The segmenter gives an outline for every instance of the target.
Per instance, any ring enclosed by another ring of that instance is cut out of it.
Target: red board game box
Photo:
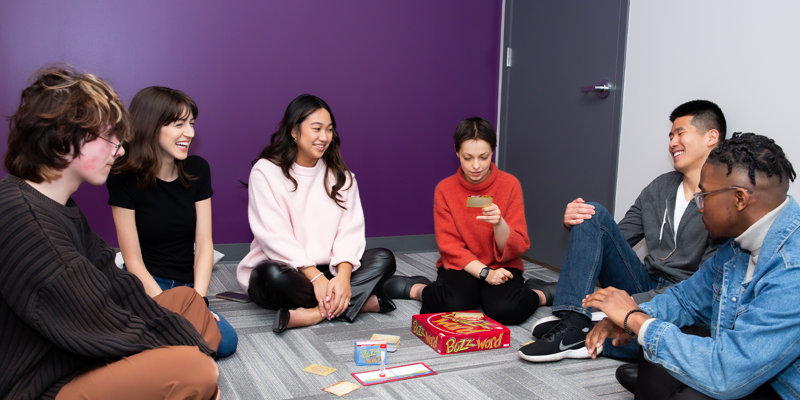
[[[411,329],[414,334],[440,354],[452,354],[462,352],[467,352],[510,347],[510,332],[508,328],[477,311],[463,311],[413,315]]]

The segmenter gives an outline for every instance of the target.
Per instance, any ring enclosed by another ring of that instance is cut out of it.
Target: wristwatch
[[[485,267],[480,271],[479,276],[480,279],[485,281],[487,277],[489,272],[490,272],[490,268],[489,267]]]

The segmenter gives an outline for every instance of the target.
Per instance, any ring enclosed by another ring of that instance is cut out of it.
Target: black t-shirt
[[[200,156],[188,156],[185,165],[185,172],[198,179],[191,181],[188,189],[183,187],[178,180],[167,182],[156,178],[156,184],[143,188],[137,186],[136,176],[128,174],[120,175],[110,175],[107,181],[110,205],[134,210],[139,242],[144,263],[151,275],[187,283],[194,283],[194,248],[196,217],[195,202],[210,198],[213,193],[211,186],[209,164]]]

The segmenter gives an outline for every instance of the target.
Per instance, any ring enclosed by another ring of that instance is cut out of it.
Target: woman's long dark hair
[[[129,142],[125,147],[125,155],[117,159],[112,168],[112,173],[120,173],[136,175],[138,187],[147,187],[156,183],[156,177],[160,168],[159,153],[159,137],[161,128],[171,123],[186,118],[190,112],[193,118],[197,118],[198,110],[196,103],[182,91],[158,86],[152,86],[141,90],[135,95],[130,104],[129,111],[131,118],[132,134]],[[185,160],[175,160],[179,183],[184,187],[190,187],[190,182],[197,179],[184,170]]]
[[[253,164],[260,159],[267,159],[281,168],[285,177],[295,185],[293,190],[297,190],[297,182],[288,172],[295,162],[297,157],[297,145],[292,135],[292,131],[300,126],[303,121],[311,114],[320,109],[325,109],[330,115],[333,131],[331,142],[322,157],[326,167],[326,176],[335,176],[336,182],[328,188],[328,179],[323,180],[327,195],[336,202],[339,207],[344,208],[344,201],[339,194],[349,177],[351,182],[345,190],[352,186],[352,173],[343,160],[340,153],[340,140],[334,116],[328,104],[319,97],[308,94],[302,94],[291,101],[287,107],[278,130],[271,135],[270,144],[262,150],[260,154]]]

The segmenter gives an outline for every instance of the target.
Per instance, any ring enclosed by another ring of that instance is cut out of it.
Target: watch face
[[[489,271],[489,269],[488,267],[484,267],[486,268],[482,269],[479,275],[481,279],[485,280],[488,275]]]

